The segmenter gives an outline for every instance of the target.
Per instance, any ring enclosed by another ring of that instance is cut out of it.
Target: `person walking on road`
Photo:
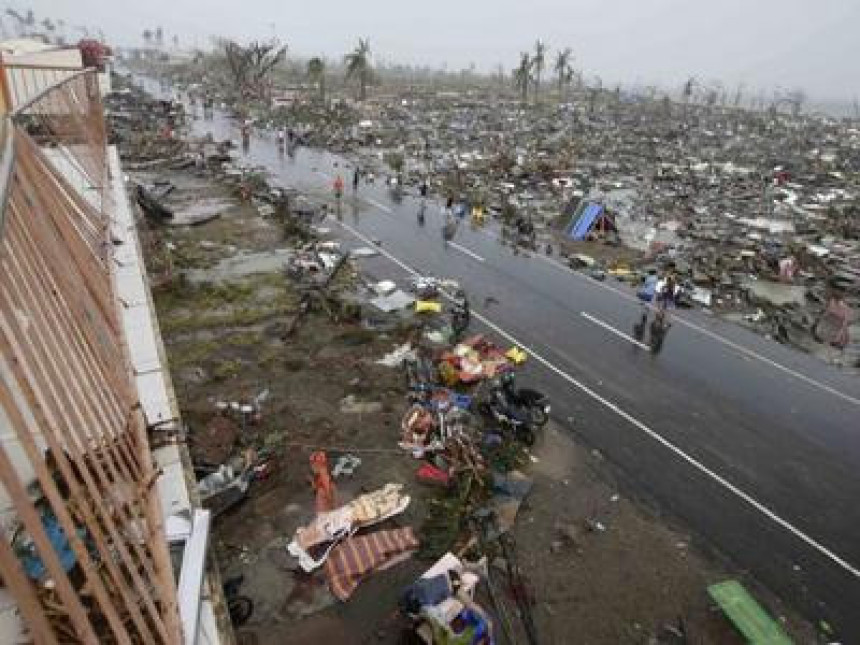
[[[359,187],[361,172],[359,166],[356,165],[354,170],[353,177],[353,192],[357,192]]]
[[[826,307],[813,328],[814,337],[828,347],[827,358],[829,362],[841,365],[844,361],[844,352],[850,341],[849,331],[853,318],[851,308],[846,302],[842,293],[835,290],[829,296]]]

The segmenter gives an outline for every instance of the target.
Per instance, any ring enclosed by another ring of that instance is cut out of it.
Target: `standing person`
[[[280,127],[277,132],[277,143],[280,150],[282,151],[285,145],[286,141],[286,133],[284,127]]]
[[[849,305],[845,302],[843,293],[835,290],[830,296],[824,311],[815,326],[814,330],[816,338],[828,346],[828,360],[833,363],[841,363],[844,352],[850,341],[849,330],[852,320],[852,312]],[[835,355],[836,351],[840,356]]]
[[[342,175],[338,175],[334,181],[333,188],[336,199],[337,199],[339,203],[343,195],[344,187],[344,182],[341,176]]]
[[[249,148],[250,142],[250,121],[246,121],[241,125],[241,131],[242,145],[245,152]]]
[[[357,192],[359,186],[361,173],[360,169],[358,165],[356,165],[354,170],[353,177],[353,192]]]
[[[658,303],[664,310],[674,306],[677,286],[674,274],[670,272],[666,276],[664,280],[658,296]]]
[[[658,278],[657,273],[655,269],[650,269],[641,287],[637,292],[637,297],[644,302],[652,302],[655,298],[657,288]]]

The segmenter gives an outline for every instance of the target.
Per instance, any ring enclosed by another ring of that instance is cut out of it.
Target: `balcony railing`
[[[33,95],[2,123],[0,171],[0,478],[0,572],[36,642],[135,643],[181,643],[174,579],[162,524],[145,424],[131,375],[114,286],[111,232],[111,205],[104,119],[94,72],[73,73]]]

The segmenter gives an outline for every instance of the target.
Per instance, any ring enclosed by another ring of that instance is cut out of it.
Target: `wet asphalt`
[[[291,156],[280,153],[273,135],[254,136],[242,157],[267,169],[274,184],[328,197],[334,177],[341,173],[347,187],[340,217],[330,216],[325,225],[351,249],[379,241],[379,249],[398,259],[401,265],[384,256],[359,260],[369,273],[405,284],[410,275],[404,265],[422,274],[458,279],[468,291],[473,310],[494,329],[475,319],[474,331],[487,331],[501,342],[514,338],[532,354],[521,380],[550,394],[555,419],[605,458],[625,494],[637,498],[694,535],[700,546],[714,553],[737,578],[761,582],[814,621],[825,620],[835,627],[842,642],[860,642],[860,403],[860,381],[815,359],[698,311],[677,312],[661,353],[654,356],[617,334],[629,334],[641,310],[629,290],[611,279],[604,284],[568,270],[550,258],[517,254],[499,243],[497,231],[460,227],[453,245],[443,244],[439,202],[428,202],[424,227],[417,223],[418,200],[408,195],[398,203],[381,183],[361,186],[357,194],[350,192],[352,169],[338,156],[301,147]],[[193,120],[193,132],[238,140],[238,127],[217,111],[213,120]]]

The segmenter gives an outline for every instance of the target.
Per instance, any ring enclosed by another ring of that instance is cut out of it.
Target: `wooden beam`
[[[55,384],[56,375],[52,376],[48,364],[51,360],[45,353],[38,332],[44,333],[37,316],[33,321],[38,330],[36,334],[30,334],[29,339],[13,344],[12,350],[19,359],[16,365],[24,368],[25,372],[19,380],[32,387],[33,407],[50,412],[55,422],[48,422],[42,428],[46,438],[54,433],[52,429],[59,419],[65,444],[57,443],[56,452],[58,459],[63,459],[63,449],[68,452],[87,488],[91,499],[110,535],[114,545],[123,560],[152,619],[162,631],[164,628],[151,594],[151,589],[145,584],[137,569],[140,565],[149,579],[154,580],[155,576],[144,550],[148,547],[122,534],[115,521],[114,514],[105,507],[103,496],[110,490],[119,491],[114,482],[127,481],[114,473],[114,481],[109,478],[98,461],[86,459],[87,439],[82,437],[79,426],[69,415],[70,410],[60,405],[61,400],[71,405],[62,382]],[[124,518],[125,526],[132,526],[142,518],[133,516],[125,504],[117,504],[116,514]],[[4,318],[2,324],[4,333],[11,338],[21,338],[20,328],[16,334],[10,334],[11,330],[19,327],[16,320]],[[42,349],[42,359],[36,353],[33,342]],[[0,294],[0,307],[5,304],[5,294]],[[135,552],[137,560],[131,558],[131,551]],[[167,640],[163,632],[162,637]]]
[[[33,586],[22,570],[19,562],[6,539],[0,539],[0,570],[4,582],[11,591],[17,605],[37,645],[55,645],[57,641],[34,590]]]
[[[42,490],[46,496],[55,515],[60,523],[81,566],[83,572],[119,644],[130,644],[131,640],[102,581],[100,572],[92,560],[86,546],[78,535],[77,529],[66,506],[66,501],[61,496],[53,478],[45,466],[43,455],[35,443],[33,430],[29,429],[5,382],[0,379],[0,405],[9,419],[17,437],[37,475]],[[133,617],[137,605],[126,603]]]
[[[37,548],[39,556],[46,568],[64,605],[64,610],[68,615],[75,629],[77,637],[83,642],[97,642],[97,638],[86,612],[61,563],[58,556],[45,531],[42,519],[30,500],[26,490],[18,478],[17,472],[8,457],[4,448],[0,445],[0,480],[12,501],[18,516]]]

